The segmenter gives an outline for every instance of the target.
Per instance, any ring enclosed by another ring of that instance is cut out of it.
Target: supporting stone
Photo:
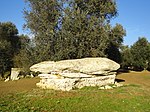
[[[105,85],[114,84],[115,78],[116,75],[111,75],[107,76],[102,76],[91,78],[83,78],[75,85],[77,89],[78,88],[82,88],[88,86],[86,87],[91,86],[101,86]]]
[[[80,89],[84,87],[93,86],[101,86],[105,85],[114,84],[115,80],[115,75],[116,77],[115,73],[114,75],[105,76],[101,76],[88,78],[72,78],[74,79],[68,78],[61,78],[53,75],[47,74],[41,74],[39,75],[41,79],[39,83],[36,84],[37,86],[42,88],[45,89],[52,89],[56,90],[69,91],[75,88],[79,88]]]
[[[10,79],[13,80],[18,80],[20,78],[18,76],[21,70],[20,68],[11,68],[11,74]]]

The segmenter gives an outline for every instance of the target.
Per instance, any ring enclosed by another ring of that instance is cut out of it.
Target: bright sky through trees
[[[112,25],[116,24],[114,23],[118,23],[122,24],[125,29],[126,29],[127,35],[128,36],[124,37],[124,44],[127,45],[131,45],[138,40],[138,37],[145,36],[150,42],[150,11],[150,0],[116,0],[117,2],[119,16],[115,18],[112,21]],[[0,14],[1,14],[0,18],[0,22],[5,22],[10,21],[14,23],[19,31],[19,34],[26,33],[26,32],[22,30],[22,27],[25,22],[23,16],[23,9],[25,6],[24,0],[0,0]]]

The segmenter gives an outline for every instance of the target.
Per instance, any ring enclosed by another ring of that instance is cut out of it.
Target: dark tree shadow
[[[125,80],[121,79],[117,79],[116,77],[115,81],[119,83],[120,82],[125,82]]]
[[[116,72],[120,74],[123,73],[129,73],[130,71],[130,69],[120,69]]]

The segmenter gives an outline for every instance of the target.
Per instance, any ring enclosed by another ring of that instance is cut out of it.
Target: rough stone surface
[[[39,74],[38,76],[43,79],[43,78],[47,79],[45,78],[50,79],[60,79],[65,78],[59,75],[47,74]]]
[[[114,80],[116,75],[111,75],[107,76],[102,76],[91,78],[86,78],[80,79],[80,81],[76,83],[78,84],[74,85],[77,87],[75,88],[82,88],[86,86],[101,86],[110,84],[114,84]]]
[[[13,80],[18,80],[20,78],[18,76],[21,70],[20,68],[11,68],[11,74],[10,79]]]
[[[4,82],[8,82],[10,79],[10,77],[7,78],[7,80],[6,78]]]
[[[87,74],[87,75],[91,74],[106,75],[110,75],[109,73],[112,71],[114,71],[120,68],[120,65],[113,61],[109,59],[105,58],[82,58],[84,59],[80,59],[64,60],[55,62],[53,61],[47,61],[36,64],[30,67],[30,70],[35,72],[50,73],[55,71],[58,72],[62,72],[66,70],[68,70],[70,72],[74,72]]]
[[[120,65],[113,61],[109,59],[105,58],[82,58],[84,59],[65,60],[54,62],[55,61],[50,61],[42,62],[38,64],[36,64],[30,67],[30,70],[35,72],[39,72],[43,73],[38,75],[41,79],[39,83],[37,83],[37,86],[46,89],[52,89],[56,90],[69,91],[75,88],[82,88],[88,86],[100,86],[98,87],[104,86],[106,90],[107,89],[110,89],[110,87],[105,85],[107,85],[114,84],[116,75],[116,70],[119,69]]]
[[[65,78],[67,79],[53,79],[41,80],[40,82],[36,84],[37,86],[45,89],[52,89],[57,90],[68,91],[72,90],[75,86],[75,84],[77,80],[78,79],[69,79]]]
[[[103,86],[99,87],[99,89],[106,89],[104,88],[106,87]]]
[[[107,85],[106,84],[105,89],[113,89],[111,86]]]
[[[115,76],[117,75],[113,74],[115,75],[104,76],[100,76],[91,78],[72,78],[74,79],[68,78],[61,78],[54,75],[46,74],[41,74],[39,75],[41,79],[39,83],[35,84],[39,87],[46,89],[52,89],[56,90],[69,91],[75,88],[79,88],[80,89],[87,86],[101,86],[110,84],[114,84]]]
[[[89,75],[81,73],[60,73],[60,75],[66,78],[88,78],[95,77],[93,75]]]
[[[123,86],[123,84],[116,82],[114,83],[114,87],[119,87]]]

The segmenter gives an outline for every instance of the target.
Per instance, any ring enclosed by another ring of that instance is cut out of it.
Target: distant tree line
[[[121,52],[122,58],[122,63],[121,61],[122,68],[136,70],[150,70],[150,44],[146,38],[144,37],[139,37],[138,41],[134,43],[131,47],[126,46],[122,46]]]
[[[123,41],[123,38],[126,34],[125,30],[124,30],[122,25],[118,24],[115,26],[111,26],[110,22],[113,18],[117,17],[117,6],[115,0],[25,0],[28,5],[24,11],[24,16],[26,23],[24,26],[25,29],[29,29],[32,35],[32,39],[25,35],[18,35],[18,31],[16,27],[13,23],[9,22],[4,23],[0,23],[0,73],[3,77],[5,73],[10,70],[11,67],[15,67],[24,68],[24,70],[28,72],[30,66],[34,64],[42,61],[51,60],[58,61],[56,60],[71,59],[81,58],[88,57],[106,57],[120,63],[123,68],[127,68],[132,67],[140,69],[149,69],[150,64],[149,55],[150,46],[148,41],[144,38],[140,38],[134,45],[130,47],[122,45]]]

